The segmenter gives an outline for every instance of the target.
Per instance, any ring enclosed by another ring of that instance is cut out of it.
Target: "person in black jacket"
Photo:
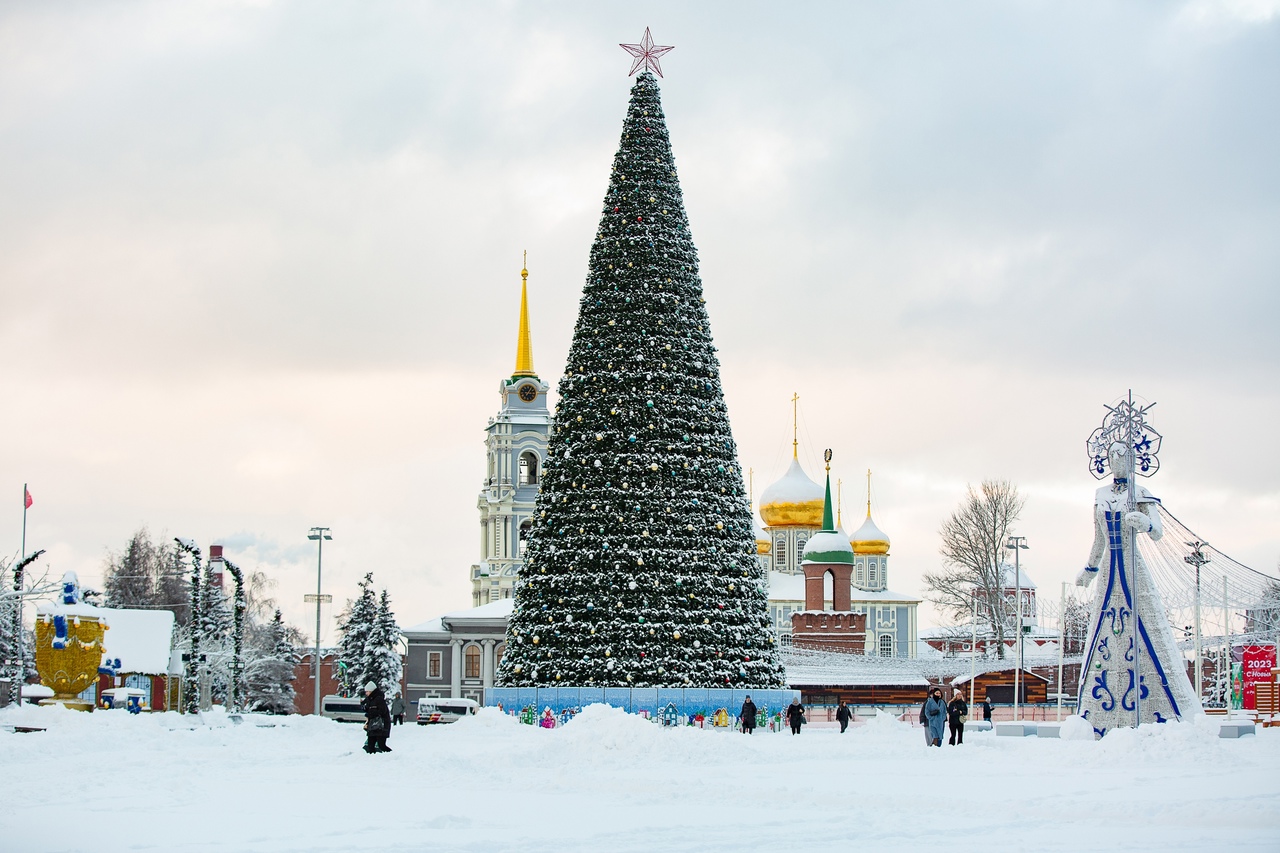
[[[804,708],[799,699],[794,699],[787,709],[786,716],[791,728],[793,735],[798,735],[805,721]]]
[[[981,704],[983,720],[987,722],[990,722],[992,718],[992,706],[990,696],[985,696]]]
[[[840,725],[840,732],[843,734],[846,730],[849,723],[852,717],[852,713],[849,708],[843,700],[841,700],[836,711],[836,718]]]
[[[364,749],[367,753],[387,752],[392,750],[385,744],[390,732],[391,717],[384,693],[376,683],[370,681],[364,686],[365,694],[364,707],[366,719],[365,729],[368,735]]]
[[[757,721],[758,709],[749,696],[746,696],[740,713],[741,729],[744,734],[753,734]]]
[[[948,705],[948,720],[951,734],[949,744],[953,745],[962,744],[964,726],[968,713],[968,706],[963,697],[961,690],[955,689],[953,693],[953,698]]]

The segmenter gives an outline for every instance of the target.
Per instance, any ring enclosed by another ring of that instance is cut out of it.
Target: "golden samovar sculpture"
[[[42,700],[40,704],[61,704],[76,710],[93,710],[94,704],[80,698],[80,694],[97,680],[104,649],[104,633],[109,628],[101,611],[94,606],[82,603],[78,579],[74,571],[64,574],[61,602],[56,604],[41,604],[37,607],[35,663],[42,684],[54,690],[54,697]]]

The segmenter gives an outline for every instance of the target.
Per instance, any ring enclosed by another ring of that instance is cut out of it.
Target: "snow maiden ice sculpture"
[[[1131,396],[1109,409],[1102,426],[1088,440],[1091,472],[1100,480],[1109,470],[1113,482],[1097,490],[1095,505],[1095,538],[1088,562],[1076,581],[1081,587],[1098,582],[1090,613],[1090,636],[1081,672],[1079,711],[1100,735],[1113,728],[1173,720],[1203,712],[1185,671],[1185,661],[1175,642],[1158,590],[1137,548],[1137,536],[1146,535],[1157,541],[1163,534],[1157,498],[1136,483],[1136,476],[1151,476],[1158,468],[1158,454],[1161,437],[1145,423],[1145,413],[1152,407],[1136,404]]]

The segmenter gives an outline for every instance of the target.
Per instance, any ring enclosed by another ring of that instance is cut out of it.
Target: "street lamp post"
[[[1203,676],[1202,671],[1201,632],[1201,568],[1211,561],[1204,553],[1203,549],[1208,543],[1198,540],[1185,543],[1192,548],[1191,554],[1184,557],[1184,561],[1195,567],[1194,638],[1194,649],[1195,653],[1194,664],[1195,688],[1198,700],[1202,698]]]
[[[316,622],[315,634],[314,713],[318,717],[321,713],[321,689],[320,685],[321,671],[320,645],[321,625],[321,609],[322,603],[321,580],[323,541],[332,539],[328,527],[312,527],[308,535],[309,540],[317,541],[318,548],[317,563]]]
[[[1016,642],[1013,719],[1017,722],[1020,718],[1021,680],[1021,674],[1023,659],[1023,612],[1021,596],[1020,573],[1020,551],[1028,548],[1025,536],[1009,536],[1005,548],[1015,552],[1015,590]]]

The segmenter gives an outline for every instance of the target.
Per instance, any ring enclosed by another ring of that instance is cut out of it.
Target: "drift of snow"
[[[309,717],[246,716],[239,726],[217,711],[201,719],[173,714],[79,713],[57,708],[0,709],[0,726],[41,726],[47,731],[27,734],[0,731],[0,763],[8,780],[0,822],[4,849],[58,851],[417,851],[421,850],[622,851],[736,851],[799,846],[816,851],[867,845],[877,851],[990,850],[995,842],[1014,850],[1273,850],[1280,812],[1280,729],[1239,740],[1219,739],[1211,721],[1116,730],[1100,741],[1000,737],[972,731],[962,747],[927,748],[918,728],[883,714],[841,736],[836,729],[809,725],[800,736],[662,727],[606,706],[590,706],[561,729],[526,727],[490,708],[452,725],[394,728],[388,755],[365,755],[360,727]]]

